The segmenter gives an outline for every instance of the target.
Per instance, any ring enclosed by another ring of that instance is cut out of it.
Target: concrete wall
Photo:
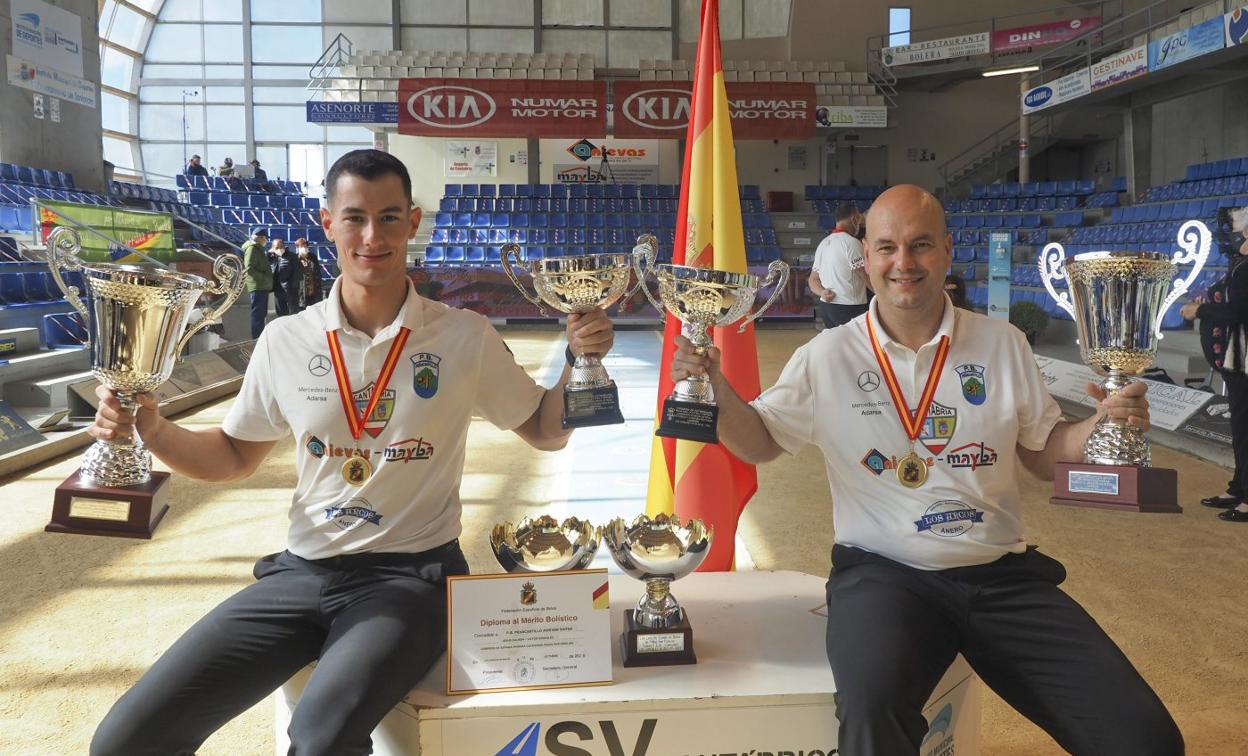
[[[528,164],[521,162],[519,156],[524,152],[526,159],[536,157],[527,155],[527,140],[518,138],[475,140],[496,142],[498,152],[498,165],[497,176],[460,179],[448,179],[445,175],[444,164],[446,139],[434,137],[419,137],[390,133],[388,137],[388,151],[403,162],[412,176],[414,201],[430,217],[437,211],[446,183],[528,183]]]
[[[1153,106],[1153,137],[1151,149],[1151,179],[1153,184],[1161,184],[1185,177],[1186,165],[1212,161],[1230,157],[1248,156],[1248,79],[1172,100]]]
[[[92,108],[62,100],[60,104],[61,121],[55,124],[46,112],[49,98],[44,95],[45,117],[41,120],[33,116],[33,91],[8,84],[7,75],[0,83],[0,161],[71,172],[79,187],[99,191],[105,189],[102,160],[101,112],[98,103],[99,95],[97,86],[97,108]],[[99,83],[100,65],[98,47],[98,16],[96,0],[50,0],[50,4],[79,15],[82,19],[83,79]],[[0,7],[0,62],[12,51],[11,2],[1,2]]]

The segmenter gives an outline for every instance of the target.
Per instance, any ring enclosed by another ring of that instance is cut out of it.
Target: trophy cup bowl
[[[682,333],[694,343],[696,354],[704,354],[713,344],[709,329],[714,326],[726,327],[744,318],[737,331],[744,332],[748,325],[766,312],[782,294],[790,273],[788,264],[777,260],[770,264],[765,278],[747,273],[739,273],[708,268],[669,264],[649,265],[658,283],[659,295],[657,299],[644,284],[641,288],[657,310],[669,313],[683,322]],[[676,383],[673,393],[665,400],[662,420],[655,435],[679,438],[717,444],[717,408],[710,379],[706,376],[690,376]],[[758,290],[775,284],[772,294],[760,308],[751,313]],[[640,280],[644,281],[646,274],[643,257],[634,256],[634,267]]]
[[[520,246],[508,243],[501,250],[501,263],[504,271],[525,299],[537,306],[540,314],[546,316],[546,307],[568,314],[586,313],[596,309],[607,309],[618,301],[630,299],[641,282],[629,290],[632,265],[629,254],[599,254],[520,261]],[[563,428],[623,423],[624,419],[619,408],[617,387],[602,364],[600,355],[577,355],[564,394]],[[642,237],[633,253],[653,259],[655,246]],[[524,286],[516,274],[516,267],[526,270],[532,279],[535,296]]]
[[[585,569],[593,560],[600,544],[601,533],[588,522],[571,516],[561,523],[548,514],[535,517],[526,517],[517,525],[507,522],[496,524],[491,532],[490,544],[496,558],[507,573],[523,572],[538,573]]]
[[[636,607],[625,612],[625,631],[621,638],[624,666],[696,663],[692,641],[692,631],[687,614],[670,593],[671,582],[692,573],[709,553],[714,534],[698,519],[682,524],[679,518],[661,514],[653,518],[641,514],[630,525],[618,517],[604,527],[602,536],[614,561],[626,575],[645,581],[646,589]]]
[[[220,314],[236,301],[244,286],[243,265],[236,255],[222,255],[215,260],[213,268],[216,283],[194,275],[142,266],[82,262],[77,256],[82,244],[77,231],[64,226],[54,229],[47,243],[47,261],[58,287],[89,324],[89,362],[93,375],[115,394],[123,409],[136,412],[135,394],[153,391],[168,379],[185,345],[196,332],[217,322]],[[80,470],[73,479],[79,487],[128,488],[152,486],[151,456],[137,432],[126,439],[97,440],[86,450]],[[187,326],[197,299],[205,292],[225,296],[216,306],[203,310],[203,318],[188,331]],[[63,271],[81,271],[85,292],[67,284]],[[154,522],[144,523],[149,538]],[[168,474],[158,473],[157,488]]]
[[[1043,249],[1039,262],[1041,278],[1050,296],[1069,314],[1076,324],[1082,361],[1104,379],[1099,386],[1109,395],[1122,390],[1153,363],[1162,337],[1161,322],[1168,309],[1198,277],[1209,255],[1211,233],[1203,223],[1193,220],[1182,224],[1177,237],[1178,252],[1171,254],[1141,251],[1097,251],[1079,254],[1067,261],[1063,246],[1052,242]],[[1141,429],[1107,416],[1099,420],[1084,447],[1084,467],[1151,468],[1151,448]],[[1171,497],[1165,476],[1148,475],[1156,484],[1139,488],[1140,507],[1152,511],[1177,511],[1177,489]],[[1076,472],[1078,487],[1068,493],[1123,496],[1118,479],[1103,478],[1098,485],[1082,468]],[[1142,500],[1158,497],[1175,499],[1171,506],[1142,504]],[[1065,280],[1069,291],[1058,294],[1053,282]],[[1176,278],[1180,265],[1193,264],[1184,277]],[[1108,486],[1104,491],[1083,489],[1099,485]],[[1066,481],[1059,478],[1059,495]]]

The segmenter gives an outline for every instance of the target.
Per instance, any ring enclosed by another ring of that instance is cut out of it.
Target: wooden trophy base
[[[1060,462],[1055,467],[1054,495],[1050,500],[1053,504],[1150,513],[1181,513],[1177,492],[1177,472],[1173,469]]]
[[[661,629],[640,627],[634,621],[634,609],[625,610],[625,629],[620,638],[623,663],[625,667],[695,664],[697,660],[693,650],[692,631],[686,611],[682,609],[681,621],[678,625]]]
[[[167,485],[170,473],[153,471],[149,482],[140,485],[120,487],[108,487],[84,481],[79,470],[56,488],[52,518],[45,528],[46,532],[66,533],[149,539],[168,509],[169,489]]]

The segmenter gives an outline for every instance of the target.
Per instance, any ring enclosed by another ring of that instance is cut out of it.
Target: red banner
[[[1069,20],[1024,27],[994,31],[992,35],[992,49],[994,53],[1026,50],[1036,47],[1063,43],[1100,26],[1101,17],[1084,17]]]
[[[815,137],[815,85],[811,83],[781,82],[768,83],[728,82],[725,86],[728,97],[733,139],[809,139]],[[613,85],[614,120],[613,135],[620,138],[681,138],[688,127],[692,82],[645,81],[616,81]]]
[[[606,82],[590,81],[420,78],[399,80],[399,134],[450,137],[601,137],[606,135]]]

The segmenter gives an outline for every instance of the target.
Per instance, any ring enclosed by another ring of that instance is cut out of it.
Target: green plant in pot
[[[1023,332],[1029,343],[1034,345],[1038,336],[1045,330],[1049,321],[1049,316],[1040,305],[1030,301],[1023,300],[1017,302],[1010,306],[1009,315],[1009,322]]]

